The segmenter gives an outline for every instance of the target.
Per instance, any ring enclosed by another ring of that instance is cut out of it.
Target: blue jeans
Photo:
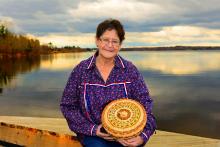
[[[93,136],[85,136],[83,140],[84,147],[123,147],[123,145],[118,142],[114,141],[108,141],[99,137]]]

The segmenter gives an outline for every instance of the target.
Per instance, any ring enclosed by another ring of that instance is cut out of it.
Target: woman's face
[[[119,36],[118,38],[117,31],[114,29],[110,30],[106,30],[100,37],[101,38],[96,38],[96,43],[99,51],[99,55],[107,59],[110,59],[115,57],[118,53],[121,46]]]

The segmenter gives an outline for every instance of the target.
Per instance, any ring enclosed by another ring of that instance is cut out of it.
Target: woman
[[[91,57],[83,61],[76,66],[72,72],[65,88],[63,94],[60,106],[63,113],[68,123],[70,129],[76,133],[81,143],[85,146],[102,147],[109,146],[138,146],[146,144],[146,143],[155,130],[156,125],[155,120],[152,114],[152,100],[149,95],[149,92],[144,82],[143,78],[135,66],[130,62],[122,58],[118,53],[123,42],[125,33],[123,27],[119,21],[114,19],[110,19],[102,22],[98,25],[96,33],[96,44],[98,48],[97,52]],[[106,104],[115,99],[124,98],[124,97],[133,98],[141,103],[146,109],[148,116],[147,123],[143,131],[139,136],[126,140],[123,139],[119,140],[115,140],[108,134],[101,131],[101,113]]]

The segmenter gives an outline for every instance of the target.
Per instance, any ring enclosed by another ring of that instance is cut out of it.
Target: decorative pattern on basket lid
[[[138,102],[132,99],[125,98],[121,98],[121,99],[114,100],[105,106],[104,110],[103,110],[101,119],[102,123],[104,129],[115,138],[129,138],[137,136],[142,132],[146,124],[147,120],[147,114],[143,106]]]

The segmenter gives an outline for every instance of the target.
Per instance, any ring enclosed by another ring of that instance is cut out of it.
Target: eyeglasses
[[[120,41],[118,40],[113,40],[111,41],[110,39],[106,38],[100,38],[100,41],[105,45],[109,45],[110,42],[114,47],[116,47],[120,46]]]

